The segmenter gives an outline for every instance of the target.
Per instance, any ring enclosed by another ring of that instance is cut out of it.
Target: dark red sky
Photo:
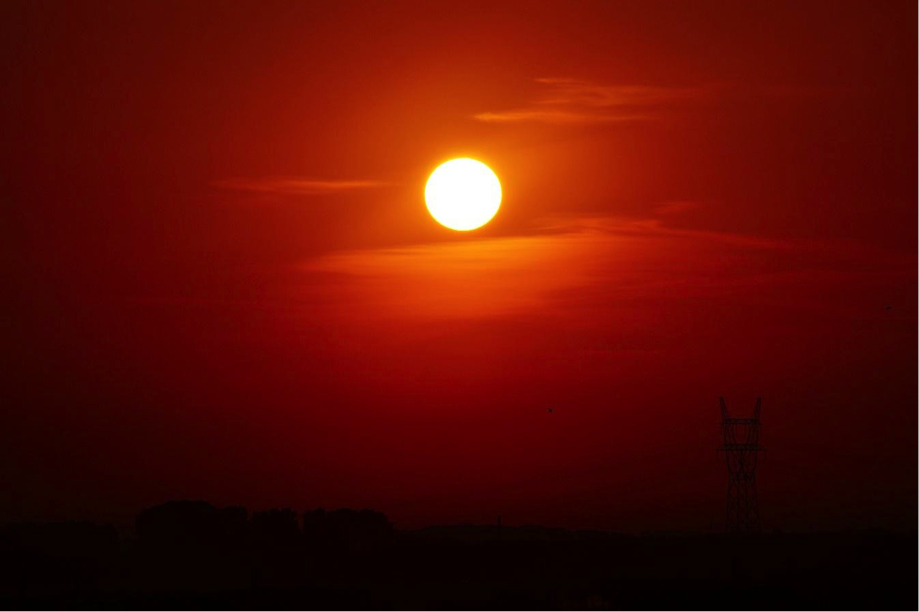
[[[718,456],[718,395],[741,417],[763,396],[761,510],[766,527],[794,529],[869,527],[915,528],[917,508],[917,54],[915,2],[460,4],[249,3],[9,3],[3,8],[4,227],[5,337],[0,519],[129,516],[140,507],[173,498],[204,498],[219,504],[376,507],[403,527],[454,521],[527,523],[615,529],[709,529],[722,521],[726,471]],[[491,224],[462,235],[435,224],[423,206],[423,182],[438,162],[467,155],[486,161],[503,181],[504,203]]]

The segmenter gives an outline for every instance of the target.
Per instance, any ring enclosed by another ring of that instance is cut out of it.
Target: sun
[[[425,190],[425,199],[428,210],[436,221],[448,228],[459,231],[467,231],[476,229],[488,223],[498,211],[502,197],[501,185],[495,173],[487,166],[481,162],[470,158],[458,158],[446,162],[437,167],[428,179]]]

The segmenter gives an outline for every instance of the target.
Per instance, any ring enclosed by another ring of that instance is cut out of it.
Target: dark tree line
[[[244,547],[292,548],[303,547],[320,549],[331,548],[359,551],[382,546],[392,540],[394,529],[384,514],[371,510],[342,509],[327,511],[322,508],[302,513],[302,519],[290,508],[267,510],[253,513],[250,517],[245,508],[238,506],[218,508],[204,501],[174,501],[143,510],[136,519],[136,530],[140,546],[151,548],[178,548],[223,550]]]
[[[288,508],[251,513],[241,507],[219,508],[201,501],[175,501],[149,508],[137,515],[135,534],[120,538],[113,527],[73,522],[0,526],[0,608],[244,609],[696,609],[815,609],[914,609],[916,605],[916,535],[869,532],[810,534],[762,534],[751,538],[712,534],[654,534],[639,536],[525,526],[445,526],[397,532],[382,513],[369,510],[312,510],[300,514]]]
[[[0,602],[49,598],[53,601],[67,601],[100,592],[155,592],[188,594],[274,587],[280,585],[325,583],[331,567],[345,558],[359,564],[391,545],[396,533],[384,514],[371,510],[311,510],[300,515],[288,508],[251,513],[239,506],[219,508],[205,501],[172,501],[143,510],[135,519],[135,537],[120,538],[113,527],[81,522],[6,525],[0,528]]]

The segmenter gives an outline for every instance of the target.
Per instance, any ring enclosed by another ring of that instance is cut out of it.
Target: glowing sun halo
[[[499,209],[502,193],[500,182],[494,172],[484,164],[476,160],[468,158],[458,158],[446,162],[437,167],[428,179],[425,190],[425,200],[430,214],[441,224],[453,230],[466,231],[478,228],[490,221]]]

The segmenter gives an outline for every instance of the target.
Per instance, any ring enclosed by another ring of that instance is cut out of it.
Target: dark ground
[[[383,515],[369,511],[306,512],[302,517],[286,509],[248,515],[243,508],[217,509],[203,502],[173,502],[144,511],[137,519],[137,538],[120,539],[113,528],[80,522],[0,527],[0,608],[53,608],[437,609],[917,609],[917,536],[876,532],[820,534],[767,534],[745,537],[687,534],[623,535],[530,527],[434,527],[412,532],[394,531]]]

